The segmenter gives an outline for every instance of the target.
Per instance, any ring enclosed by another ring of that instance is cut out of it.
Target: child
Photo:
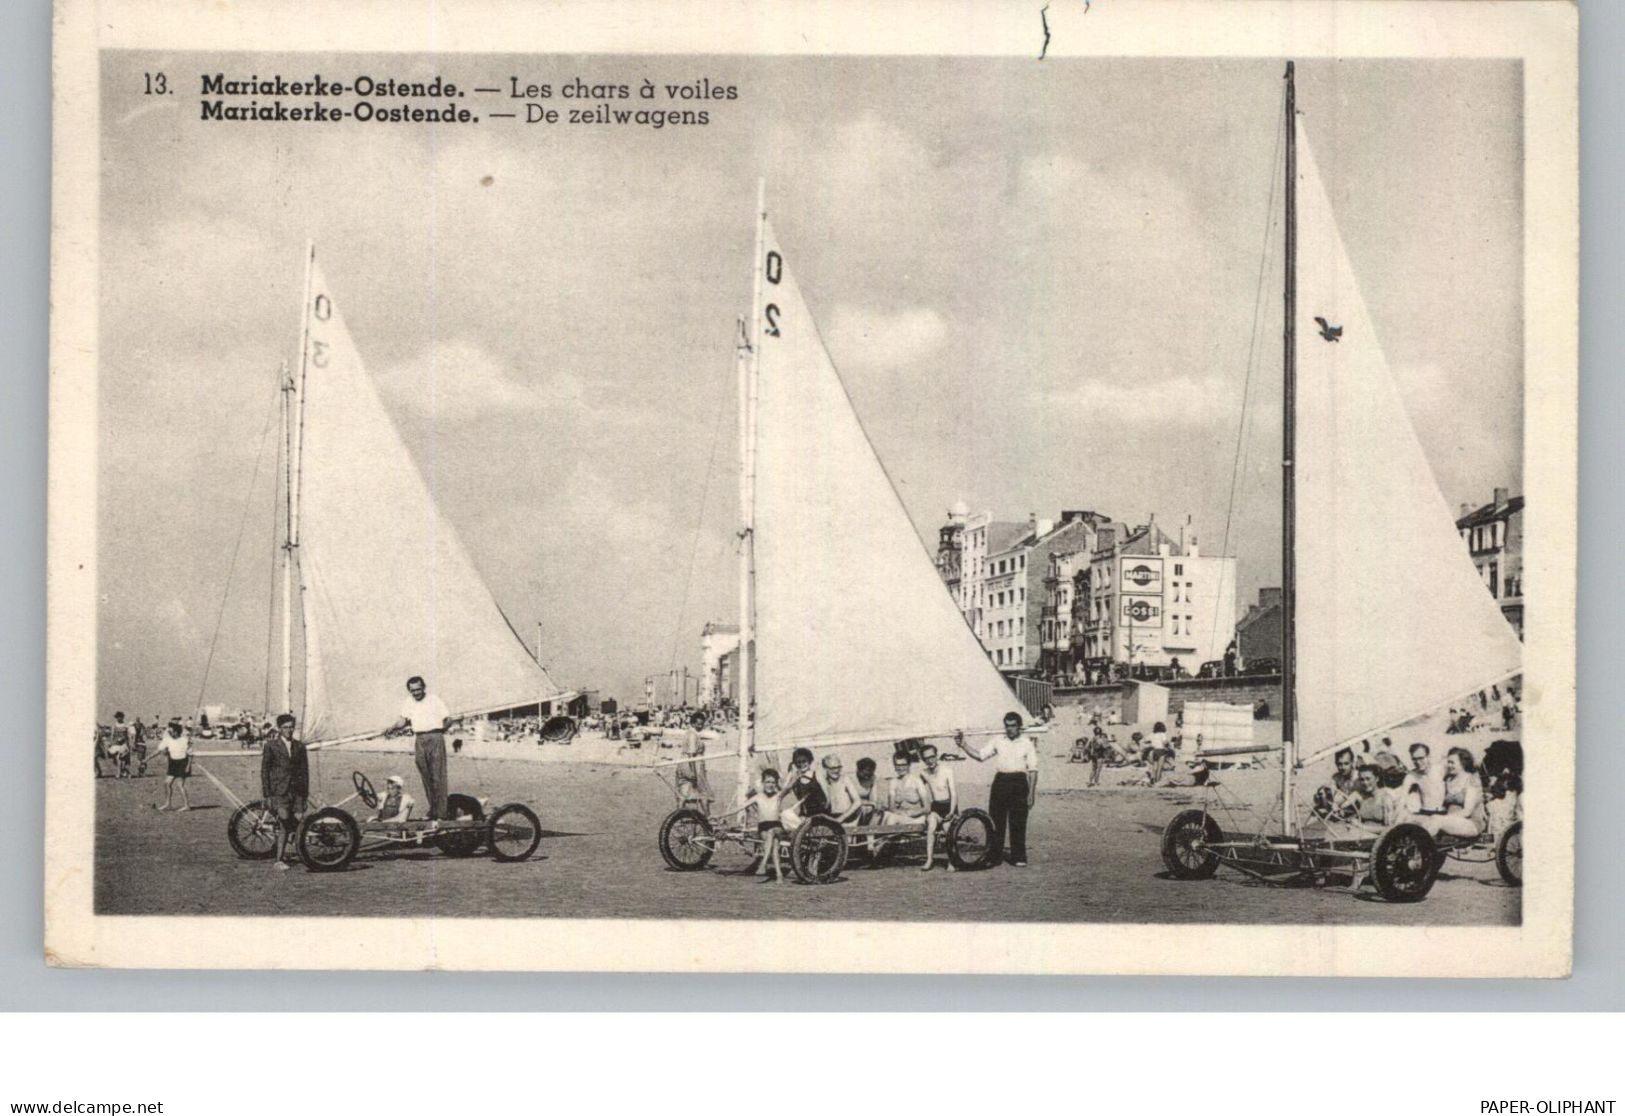
[[[783,873],[779,855],[781,838],[785,830],[781,817],[780,775],[776,769],[769,768],[762,770],[759,789],[746,799],[746,807],[753,804],[757,807],[757,831],[764,839],[764,843],[759,873],[766,877],[768,863],[772,864],[777,882],[783,882]]]
[[[169,735],[161,738],[157,749],[167,754],[166,775],[166,799],[164,805],[156,808],[161,811],[172,810],[174,792],[178,783],[181,793],[183,804],[178,811],[187,811],[191,809],[187,787],[187,782],[190,772],[190,741],[180,722],[176,720],[169,723]]]
[[[758,778],[758,786],[751,791],[739,807],[718,817],[718,821],[746,813],[753,806],[757,812],[756,831],[763,841],[762,855],[747,869],[747,874],[767,875],[767,866],[771,862],[778,880],[782,883],[783,875],[779,852],[785,828],[781,818],[781,800],[780,775],[776,769],[770,767],[762,770]]]
[[[378,811],[370,820],[376,822],[403,822],[409,820],[416,804],[412,796],[404,792],[403,779],[397,775],[389,775],[386,780],[385,794],[379,803]]]

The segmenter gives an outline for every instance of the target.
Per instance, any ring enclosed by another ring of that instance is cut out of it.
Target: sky
[[[756,181],[855,407],[926,541],[957,499],[1004,520],[1087,507],[1132,522],[1192,523],[1204,551],[1238,556],[1241,605],[1279,578],[1280,274],[1278,159],[1281,63],[1268,61],[492,56],[185,56],[108,52],[102,81],[99,713],[168,714],[207,701],[258,708],[279,655],[269,641],[277,367],[297,358],[303,251],[309,238],[403,438],[504,612],[531,642],[541,621],[543,661],[561,684],[637,700],[646,675],[698,664],[704,622],[736,620],[735,317],[749,307]],[[1497,485],[1522,491],[1521,79],[1515,62],[1352,61],[1299,64],[1298,104],[1383,347],[1448,503],[1486,503]],[[440,75],[467,87],[521,82],[711,82],[738,86],[738,100],[709,103],[707,127],[604,127],[489,120],[475,127],[211,125],[197,120],[199,73]],[[143,74],[162,69],[182,92],[164,100],[141,95]]]

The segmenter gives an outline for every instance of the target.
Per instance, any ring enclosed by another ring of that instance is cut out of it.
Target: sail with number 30
[[[455,716],[508,708],[558,696],[559,690],[507,622],[455,531],[438,510],[430,486],[410,456],[349,333],[330,288],[312,254],[304,323],[305,346],[300,377],[293,495],[305,643],[304,733],[314,741],[377,733],[393,722],[409,675],[423,675]]]

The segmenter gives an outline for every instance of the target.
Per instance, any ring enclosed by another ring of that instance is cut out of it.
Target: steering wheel
[[[358,795],[368,808],[376,808],[380,800],[372,784],[364,773],[358,770],[352,773],[352,781]]]

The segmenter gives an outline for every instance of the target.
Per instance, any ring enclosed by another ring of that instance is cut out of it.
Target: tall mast
[[[299,510],[302,475],[302,442],[305,378],[308,359],[312,277],[315,252],[313,240],[307,244],[301,315],[300,365],[297,381],[289,381],[284,390],[292,392],[287,408],[287,493],[286,497],[287,521],[284,547],[283,594],[283,680],[284,712],[293,712],[291,639],[292,625],[293,574],[299,537]]]
[[[765,179],[758,179],[755,244],[752,260],[752,306],[750,327],[740,318],[740,335],[736,357],[739,375],[739,422],[741,459],[740,482],[741,527],[738,674],[739,762],[737,776],[737,804],[743,804],[750,782],[750,756],[754,749],[754,510],[757,380],[759,373],[760,330],[765,219]]]
[[[1287,61],[1285,76],[1285,185],[1283,379],[1283,616],[1282,697],[1283,767],[1282,800],[1284,833],[1295,836],[1297,828],[1293,791],[1297,758],[1295,680],[1295,420],[1296,224],[1296,142],[1294,62]]]
[[[285,360],[280,369],[284,476],[282,480],[282,498],[284,518],[281,547],[282,579],[282,688],[280,694],[283,700],[280,712],[291,709],[291,610],[292,588],[291,546],[292,528],[292,479],[293,411],[292,397],[295,387]]]

